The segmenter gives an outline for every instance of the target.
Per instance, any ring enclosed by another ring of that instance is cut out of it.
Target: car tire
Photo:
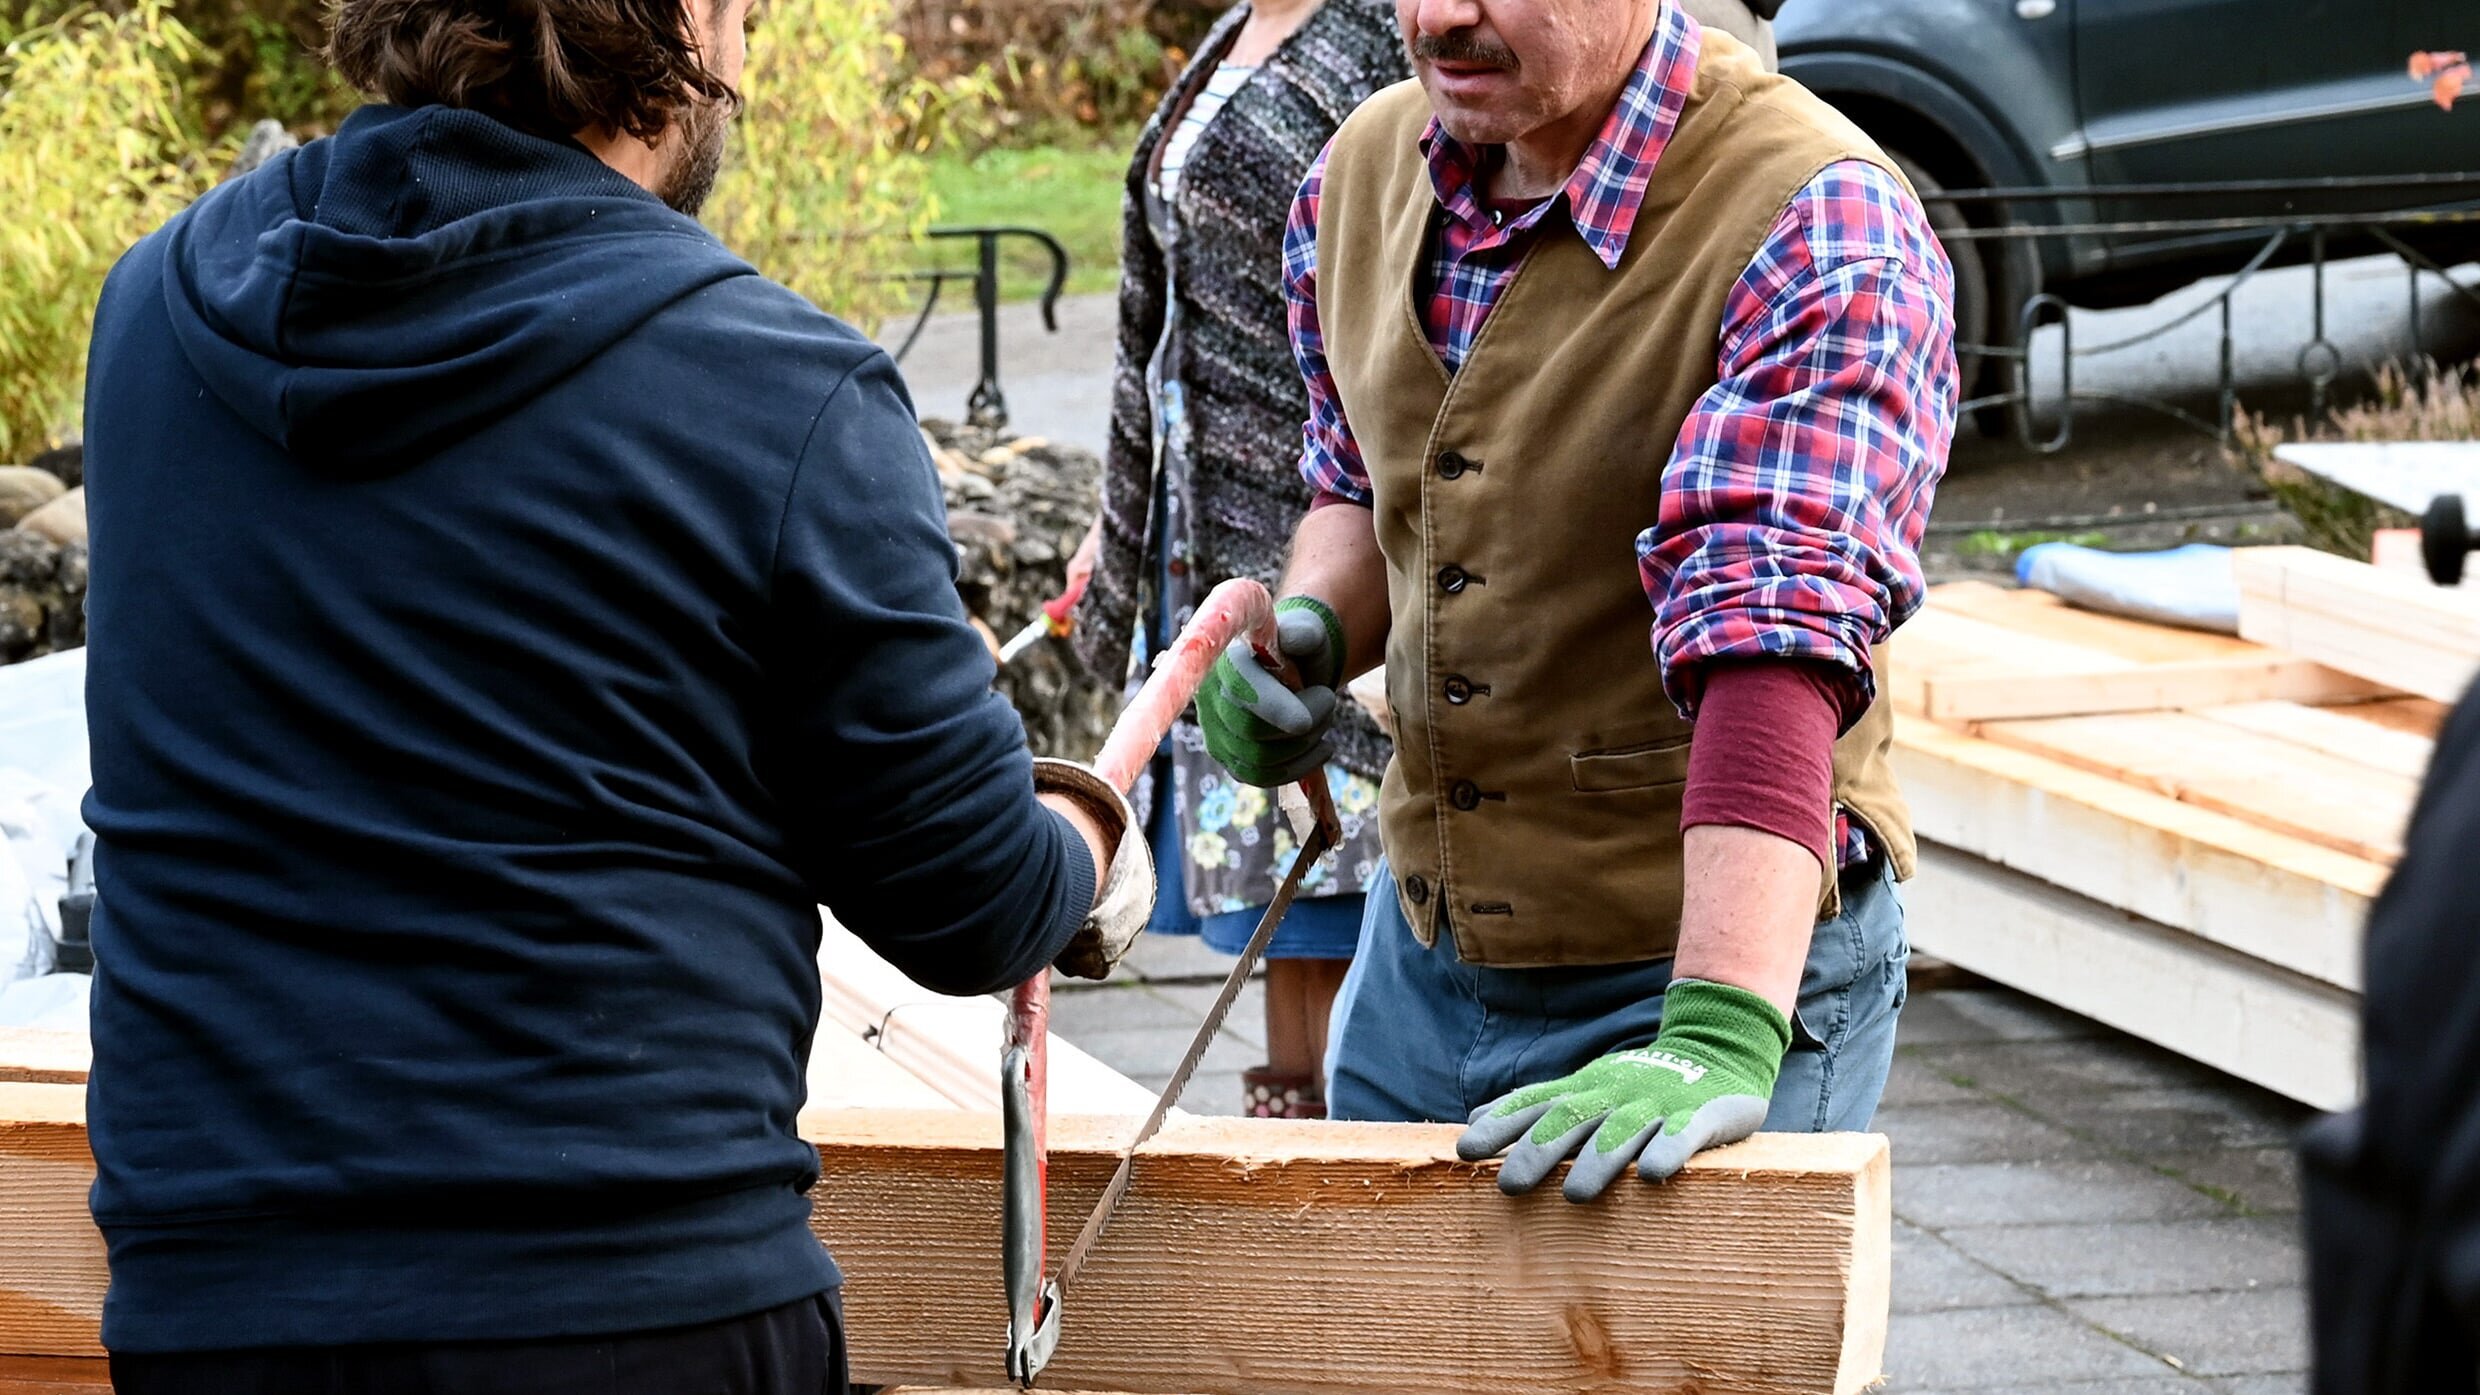
[[[2012,347],[2021,335],[2016,308],[2022,303],[2001,271],[2008,261],[2003,244],[1983,240],[1950,238],[1946,234],[1973,226],[1956,205],[1936,203],[1934,196],[1947,188],[1919,162],[1899,150],[1889,150],[1889,156],[1920,196],[1932,228],[1939,233],[1954,273],[1954,315],[1962,400],[2004,395],[2018,391],[2016,361],[2006,356],[1967,352],[1965,346]],[[1981,407],[1972,413],[1975,426],[1988,438],[2004,438],[2016,435],[2023,409],[2020,401]]]

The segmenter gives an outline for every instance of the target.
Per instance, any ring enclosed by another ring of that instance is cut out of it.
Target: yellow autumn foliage
[[[984,73],[935,83],[912,74],[896,23],[896,0],[768,0],[749,39],[749,60],[742,86],[746,107],[735,127],[730,161],[703,218],[722,240],[768,275],[865,330],[916,294],[896,277],[925,257],[918,240],[935,215],[924,154],[981,121],[992,89]]]
[[[116,13],[84,9],[16,31],[0,49],[0,230],[0,462],[21,460],[75,428],[94,306],[107,271],[128,246],[195,198],[211,180],[183,114],[185,66],[195,58],[196,43],[159,0],[132,0]]]

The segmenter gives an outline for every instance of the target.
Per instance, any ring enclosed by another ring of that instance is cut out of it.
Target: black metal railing
[[[2345,367],[2342,349],[2327,336],[2327,272],[2334,242],[2380,249],[2398,256],[2408,270],[2408,333],[2415,357],[2424,339],[2422,300],[2427,277],[2479,310],[2480,291],[2455,280],[2446,269],[2402,237],[2409,231],[2480,223],[2480,207],[2438,203],[2438,196],[2452,192],[2480,201],[2480,172],[2422,175],[2094,186],[2075,189],[1997,188],[1940,191],[1924,196],[1929,204],[1996,210],[1972,226],[1941,231],[1946,240],[1996,243],[2261,233],[2263,240],[2213,294],[2155,326],[2095,344],[2078,344],[2075,328],[2079,312],[2058,294],[2040,290],[2022,299],[2016,315],[2017,343],[1958,345],[1959,353],[2007,363],[2008,390],[1976,396],[1961,405],[1964,412],[2009,407],[2020,443],[2037,453],[2057,453],[2072,444],[2077,403],[2105,403],[2157,412],[2229,445],[2239,409],[2233,297],[2306,239],[2305,263],[2311,267],[2311,332],[2294,360],[2315,417],[2325,417]],[[2167,399],[2077,386],[2076,364],[2154,342],[2207,316],[2218,316],[2217,408],[2211,421]],[[2107,219],[2045,223],[2022,221],[2007,205],[2215,199],[2326,200],[2356,194],[2418,196],[2421,206],[2362,211],[2313,212],[2288,209],[2257,215]],[[2032,382],[2033,344],[2037,331],[2055,326],[2059,333],[2056,397],[2045,396]],[[2035,434],[2044,418],[2055,418],[2055,429],[2045,436]]]
[[[973,240],[976,245],[976,260],[971,268],[931,268],[905,273],[903,278],[929,287],[909,332],[893,354],[899,364],[912,349],[938,305],[945,285],[952,281],[971,281],[979,320],[979,378],[968,399],[966,418],[969,425],[996,430],[1005,427],[1009,413],[999,379],[1000,246],[1005,238],[1021,238],[1032,242],[1049,255],[1048,279],[1039,299],[1039,310],[1046,332],[1057,333],[1056,305],[1065,286],[1070,264],[1066,250],[1051,234],[1036,228],[1017,226],[932,227],[927,236],[935,240]]]

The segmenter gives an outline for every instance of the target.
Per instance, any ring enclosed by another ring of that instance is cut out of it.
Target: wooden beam
[[[2197,717],[2247,730],[2332,756],[2345,758],[2372,769],[2416,781],[2423,777],[2433,756],[2435,727],[2423,733],[2374,720],[2404,705],[2401,701],[2375,702],[2336,707],[2312,706],[2276,701],[2197,709]],[[2415,707],[2436,712],[2437,705],[2425,699],[2407,699]]]
[[[1047,1386],[1160,1395],[1417,1395],[1484,1388],[1512,1395],[1699,1391],[1709,1395],[1843,1395],[1878,1379],[1889,1300],[1890,1209],[1886,1142],[1877,1135],[1765,1135],[1701,1157],[1662,1187],[1629,1181],[1592,1206],[1569,1205],[1551,1188],[1518,1200],[1497,1194],[1490,1167],[1454,1160],[1455,1127],[1186,1118],[1173,1121],[1143,1153],[1133,1187],[1064,1309],[1063,1337]],[[1002,1163],[997,1118],[964,1111],[857,1111],[805,1114],[823,1165],[815,1227],[843,1264],[855,1379],[865,1383],[977,1388],[1005,1385],[999,1210]],[[92,1355],[104,1284],[103,1249],[84,1212],[90,1177],[76,1086],[0,1085],[0,1336],[0,1351],[39,1356]],[[1101,1190],[1134,1120],[1077,1116],[1052,1120],[1050,1186],[1053,1217],[1080,1218]]]
[[[11,1357],[0,1356],[0,1395],[113,1395],[107,1360],[99,1357],[82,1358]]]
[[[1999,981],[2320,1109],[2346,1109],[2359,1095],[2358,1005],[2352,994],[1932,842],[1922,843],[1919,876],[1905,887],[1908,927],[1914,946]]]
[[[2366,679],[2234,637],[2187,630],[2076,610],[2047,595],[1966,582],[1933,588],[1927,606],[1896,634],[1883,688],[1898,709],[1949,723],[2175,709],[2271,700],[2330,703],[2380,698],[2392,691]]]
[[[2066,644],[2139,664],[2172,663],[2226,657],[2244,657],[2261,652],[2260,647],[2233,635],[2168,625],[2080,608],[2051,593],[2032,589],[2002,587],[1985,582],[1966,581],[1942,584],[1930,590],[1929,607],[1935,611],[1985,621],[2049,643]]]
[[[1933,720],[1958,724],[1984,720],[2057,717],[2170,710],[2279,700],[2297,703],[2355,702],[2388,696],[2389,688],[2294,655],[2259,649],[2255,654],[2078,671],[1930,673],[1920,675],[1919,712]]]
[[[1983,723],[1973,730],[1984,739],[2108,776],[2131,785],[2359,857],[2389,864],[2401,855],[2401,841],[2417,788],[2416,781],[2296,744],[2175,711]]]
[[[73,1084],[0,1084],[0,1355],[90,1357],[103,1355],[97,1338],[104,1284],[104,1246],[88,1215],[85,1195],[95,1176],[84,1128],[84,1085]]]
[[[2425,580],[2304,548],[2242,548],[2234,551],[2234,574],[2241,592],[2241,629],[2243,636],[2409,692],[2448,703],[2457,699],[2480,670],[2480,591],[2438,587]]]
[[[1005,1007],[997,997],[957,997],[935,994],[915,984],[844,928],[825,918],[820,956],[823,996],[823,1028],[838,1024],[955,1104],[969,1110],[996,1111]],[[1055,1113],[1142,1114],[1152,1108],[1154,1094],[1053,1033],[1048,1057],[1050,1109]]]
[[[30,1028],[0,1028],[0,1082],[57,1083],[77,1083],[86,1080],[91,1059],[91,1049],[86,1032]]]
[[[840,1023],[822,1023],[812,1043],[807,1075],[808,1095],[806,1109],[853,1108],[941,1109],[962,1107]]]
[[[2389,872],[2386,867],[2089,772],[1911,718],[1898,716],[1892,761],[1921,837],[2340,988],[2357,991],[2361,981],[2360,943],[2367,910]]]

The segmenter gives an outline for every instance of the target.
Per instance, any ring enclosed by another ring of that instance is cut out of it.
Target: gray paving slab
[[[1985,1096],[1969,1086],[1957,1083],[1941,1070],[1929,1064],[1909,1045],[1898,1045],[1896,1055],[1880,1105],[1881,1109],[1912,1106],[1980,1102]]]
[[[1901,1383],[1887,1383],[1884,1395],[1988,1395],[2002,1389],[2006,1395],[2212,1395],[2212,1386],[2166,1370],[2162,1375],[2132,1380],[2028,1380],[2008,1380],[2000,1385],[1941,1385],[1935,1390],[1917,1390]]]
[[[1225,1035],[1244,1042],[1262,1054],[1265,1040],[1265,1003],[1262,983],[1251,983],[1235,1000],[1222,1029]],[[1203,1019],[1222,987],[1219,982],[1212,984],[1170,984],[1154,989],[1158,996],[1177,1007],[1191,1033]]]
[[[2301,1372],[2309,1364],[2305,1291],[2294,1287],[2267,1287],[2242,1291],[2148,1297],[2119,1297],[2068,1301],[2071,1312],[2157,1354],[2176,1359],[2186,1372],[2204,1376]]]
[[[2052,1307],[2029,1305],[1896,1314],[1891,1318],[1885,1363],[1892,1390],[1917,1392],[2032,1388],[2082,1380],[2156,1380],[2170,1373],[2161,1362]],[[2155,1395],[2141,1385],[2129,1394]]]
[[[2295,1219],[2283,1217],[2234,1217],[2219,1219],[2053,1225],[1955,1227],[1940,1232],[1949,1243],[1984,1264],[2059,1298],[2157,1295],[2292,1286],[2302,1281],[2302,1248]]]
[[[2133,1090],[2083,1101],[2067,1101],[2038,1108],[2116,1152],[2146,1157],[2241,1148],[2288,1147],[2313,1111],[2267,1093],[2222,1082],[2189,1087]]]
[[[1901,1013],[1898,1030],[1900,1048],[1982,1042],[1998,1040],[1986,1023],[1957,1006],[1954,1000],[1962,990],[1912,993]]]
[[[1110,382],[1116,339],[1116,295],[1101,293],[1063,297],[1057,307],[1058,333],[1045,332],[1033,302],[1002,305],[999,317],[1000,384],[1010,413],[1010,429],[1101,452],[1107,442]],[[972,311],[934,315],[899,367],[922,416],[961,420],[979,373],[979,319]],[[911,327],[910,316],[883,327],[878,341],[893,349]]]
[[[1900,1220],[1894,1224],[1892,1247],[1892,1309],[1896,1312],[1932,1312],[1966,1308],[2014,1306],[2038,1301],[2032,1294],[1947,1244],[1937,1236]]]
[[[1872,1127],[1890,1138],[1897,1166],[2104,1156],[2100,1146],[2000,1101],[1982,1099],[1967,1103],[1881,1108]]]
[[[1153,934],[1140,937],[1123,960],[1116,978],[1123,976],[1145,981],[1219,979],[1229,972],[1232,958],[1210,948],[1198,936]]]
[[[1213,1116],[1237,1116],[1243,1114],[1244,1090],[1240,1067],[1217,1069],[1202,1064],[1176,1105],[1190,1114]],[[1169,1072],[1130,1076],[1143,1088],[1159,1093],[1169,1082]]]
[[[2291,1214],[2301,1209],[2297,1152],[2287,1146],[2164,1154],[2148,1160],[2191,1184],[2214,1190],[2247,1211],[2264,1214]]]
[[[1192,1034],[1188,1029],[1134,1027],[1080,1032],[1062,1025],[1062,1036],[1142,1083],[1166,1077],[1177,1066]],[[1201,1080],[1205,1072],[1237,1072],[1261,1063],[1262,1053],[1257,1047],[1222,1033],[1208,1049],[1199,1067]],[[1197,1088],[1192,1086],[1191,1096],[1197,1097]]]
[[[2170,1220],[2231,1214],[2231,1208],[2209,1194],[2120,1159],[2037,1159],[1996,1162],[1917,1165],[1899,1168],[1893,1176],[1896,1212],[1914,1223],[1933,1228],[2050,1223]]]
[[[1933,1000],[1980,1035],[1971,1039],[2000,1041],[2086,1040],[2117,1035],[2098,1023],[2030,997],[2002,988],[1993,987],[1982,989],[1958,989],[1933,995]],[[1907,1006],[1903,1023],[1908,1029],[1911,1015]]]
[[[1085,1037],[1095,1033],[1150,1028],[1183,1029],[1194,1032],[1200,1016],[1162,990],[1136,980],[1053,991],[1053,1019],[1061,1032],[1082,1046]]]
[[[2074,1038],[2072,1049],[2063,1049],[2061,1039],[1915,1045],[1911,1049],[1916,1060],[1941,1076],[2036,1105],[2076,1099],[2089,1094],[2148,1089],[2222,1088],[2229,1079],[2213,1069],[2128,1037]]]
[[[2308,1375],[2304,1372],[2273,1375],[2248,1376],[2215,1380],[2209,1384],[2215,1395],[2308,1395]]]

